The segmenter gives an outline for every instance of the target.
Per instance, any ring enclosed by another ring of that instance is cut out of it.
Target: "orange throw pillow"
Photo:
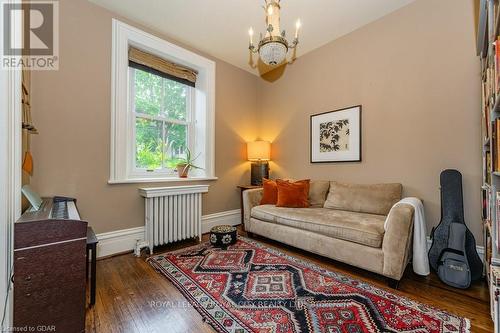
[[[277,183],[273,180],[265,179],[264,177],[263,182],[263,194],[262,198],[260,202],[260,205],[270,204],[272,205],[276,205],[277,201],[278,192],[277,187]]]
[[[309,203],[308,199],[310,179],[293,182],[278,180],[276,182],[278,191],[276,207],[300,208],[305,208],[309,207]]]

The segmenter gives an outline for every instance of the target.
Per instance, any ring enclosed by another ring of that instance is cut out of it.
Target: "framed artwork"
[[[362,106],[360,105],[346,108],[310,116],[310,163],[352,162],[361,162],[361,114]]]

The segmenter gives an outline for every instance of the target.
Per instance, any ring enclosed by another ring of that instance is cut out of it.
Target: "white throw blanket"
[[[413,197],[409,197],[401,200],[392,207],[396,206],[399,204],[408,204],[414,207],[415,213],[414,212],[413,237],[413,269],[416,274],[425,276],[430,274],[429,262],[427,252],[426,223],[423,203],[422,203],[420,199]],[[384,225],[384,229],[387,230],[387,226],[391,213],[388,214]]]

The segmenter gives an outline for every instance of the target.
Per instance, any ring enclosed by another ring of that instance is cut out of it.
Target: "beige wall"
[[[457,168],[463,173],[466,220],[478,243],[482,243],[480,216],[480,185],[481,181],[480,138],[480,65],[475,53],[473,0],[418,0],[412,4],[300,58],[274,83],[264,82],[259,86],[261,137],[273,141],[273,162],[274,176],[306,177],[364,183],[385,182],[403,182],[406,195],[421,197],[425,203],[429,230],[440,221],[439,172],[446,168]],[[363,104],[362,121],[363,163],[331,164],[309,164],[309,115],[358,104]]]
[[[474,52],[474,17],[472,0],[418,0],[412,4],[300,58],[292,66],[288,66],[280,79],[272,83],[260,79],[217,59],[216,116],[216,173],[220,180],[211,182],[210,192],[204,199],[204,214],[240,208],[236,184],[248,182],[248,164],[245,160],[245,142],[260,137],[273,141],[272,176],[307,177],[365,183],[402,181],[406,194],[421,197],[425,201],[429,229],[438,223],[440,215],[439,174],[443,168],[458,168],[464,176],[466,219],[478,242],[482,242],[480,222],[480,198],[481,166],[480,161],[479,64]],[[136,192],[139,186],[167,186],[173,183],[108,185],[109,165],[111,19],[113,14],[84,0],[61,1],[60,70],[56,72],[34,72],[32,80],[34,121],[41,134],[33,138],[32,146],[35,162],[35,173],[31,184],[44,195],[60,194],[78,197],[82,215],[89,220],[98,233],[143,225],[143,202]],[[343,164],[309,164],[309,115],[358,104],[363,104],[363,162]]]
[[[111,21],[113,14],[84,0],[60,1],[60,71],[37,71],[32,74],[32,100],[34,121],[41,134],[32,139],[35,170],[31,185],[43,195],[59,194],[77,197],[82,217],[88,220],[98,233],[140,226],[144,224],[143,200],[138,196],[137,188],[141,186],[160,186],[181,185],[176,183],[108,185],[110,140],[111,40]],[[239,193],[236,188],[237,184],[249,182],[249,163],[244,161],[245,142],[257,138],[257,77],[215,58],[216,65],[216,174],[220,180],[210,182],[209,194],[204,196],[204,213],[207,214],[239,208]]]

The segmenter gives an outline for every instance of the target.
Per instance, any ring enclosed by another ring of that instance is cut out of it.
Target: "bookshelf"
[[[477,40],[477,53],[480,58],[481,66],[481,110],[482,128],[481,132],[483,177],[482,194],[482,201],[483,205],[482,216],[485,252],[484,250],[485,273],[490,291],[491,309],[492,320],[495,324],[495,332],[500,332],[498,325],[500,312],[498,297],[500,293],[500,280],[498,276],[500,269],[500,7],[499,0],[480,0],[479,22]]]

